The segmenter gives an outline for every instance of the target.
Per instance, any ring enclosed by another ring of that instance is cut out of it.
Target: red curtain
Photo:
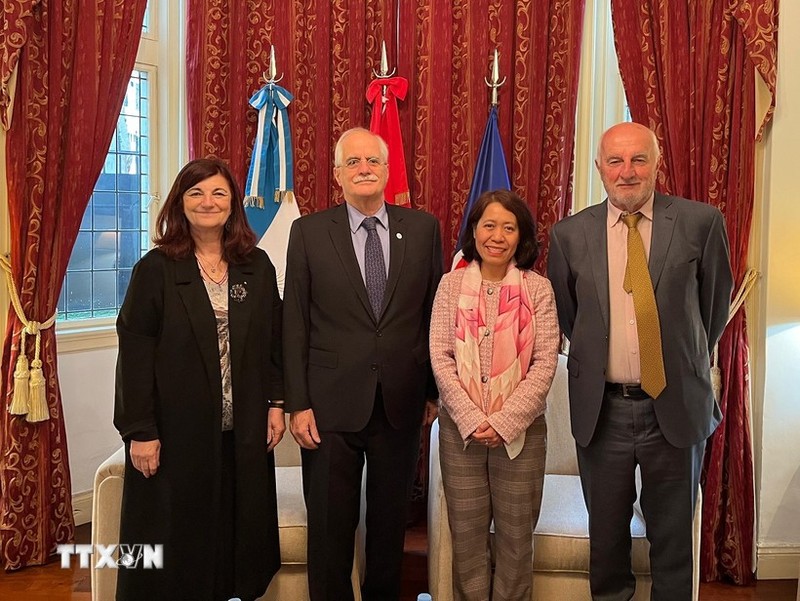
[[[706,2],[671,2],[667,0],[611,1],[617,53],[632,118],[655,130],[665,155],[657,183],[662,191],[710,203],[724,212],[731,246],[731,260],[735,281],[740,284],[745,273],[754,195],[754,171],[756,132],[754,80],[757,72],[772,93],[772,104],[758,130],[759,136],[774,108],[777,61],[777,3],[770,0],[710,0]],[[719,342],[719,362],[724,380],[720,402],[724,420],[709,441],[705,457],[701,571],[703,580],[727,579],[742,585],[753,580],[754,488],[748,392],[748,348],[744,309],[735,315]]]
[[[9,24],[23,34],[13,53],[0,56],[0,78],[17,67],[17,82],[12,119],[6,140],[12,273],[26,318],[43,323],[54,314],[70,254],[86,206],[106,156],[127,87],[138,47],[146,0],[11,0],[3,4]],[[57,374],[54,328],[43,330],[41,342],[49,420],[31,424],[23,417],[7,413],[13,388],[13,370],[19,351],[20,321],[11,308],[3,347],[0,422],[0,559],[7,570],[45,563],[57,544],[71,541],[74,531],[67,447]]]
[[[449,256],[457,237],[488,110],[489,92],[484,82],[495,45],[501,50],[501,73],[508,78],[500,93],[501,129],[513,186],[528,201],[538,220],[540,241],[545,249],[549,227],[568,212],[571,202],[571,180],[580,43],[584,0],[513,0],[462,0],[453,2],[334,0],[330,2],[252,0],[228,4],[222,11],[214,0],[188,0],[187,64],[190,156],[216,155],[230,162],[240,181],[244,181],[255,132],[256,112],[246,106],[248,97],[263,84],[263,72],[267,69],[270,44],[275,43],[280,83],[296,96],[289,110],[295,153],[295,193],[304,214],[329,206],[342,199],[332,176],[333,147],[338,136],[349,127],[369,124],[369,107],[363,93],[379,66],[381,41],[386,41],[390,67],[409,80],[410,93],[399,106],[413,205],[437,215],[443,227],[445,251]],[[546,259],[544,251],[538,265],[541,269]]]
[[[442,223],[446,257],[450,256],[456,243],[489,106],[490,91],[483,79],[489,77],[491,59],[496,46],[500,54],[500,76],[507,79],[499,93],[500,128],[513,189],[526,199],[537,221],[539,240],[542,250],[536,270],[545,271],[549,227],[568,214],[571,204],[571,188],[577,92],[584,7],[584,0],[455,0],[450,3],[416,0],[400,4],[399,74],[411,74],[408,101],[401,106],[401,122],[409,160],[412,203],[436,215]]]

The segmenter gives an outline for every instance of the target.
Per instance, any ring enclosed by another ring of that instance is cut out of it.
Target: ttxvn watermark
[[[56,551],[61,557],[61,568],[69,568],[72,555],[78,555],[80,568],[90,568],[90,559],[94,554],[95,560],[94,568],[157,569],[163,568],[163,546],[159,544],[152,545],[144,544],[117,544],[103,545],[79,544],[75,545],[67,544],[59,544]]]

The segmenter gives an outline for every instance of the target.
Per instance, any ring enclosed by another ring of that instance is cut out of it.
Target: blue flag
[[[497,106],[493,105],[491,107],[478,156],[469,195],[463,211],[462,221],[455,256],[453,262],[453,269],[459,264],[469,214],[477,199],[485,192],[499,189],[510,190],[510,182],[498,126]]]

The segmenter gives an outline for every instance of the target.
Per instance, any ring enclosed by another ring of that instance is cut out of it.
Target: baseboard
[[[72,503],[74,520],[76,526],[82,525],[91,522],[92,511],[93,491],[90,490],[72,495]]]
[[[787,545],[783,546],[759,546],[757,552],[757,580],[790,579],[797,579],[800,572],[800,546],[796,545]]]

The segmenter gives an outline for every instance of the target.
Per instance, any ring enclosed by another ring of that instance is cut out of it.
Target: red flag
[[[387,144],[389,149],[389,176],[385,191],[385,200],[391,204],[410,206],[410,198],[398,112],[397,99],[404,100],[408,89],[408,82],[404,77],[377,78],[369,84],[365,96],[372,106],[372,114],[370,124],[370,131],[381,136]]]

